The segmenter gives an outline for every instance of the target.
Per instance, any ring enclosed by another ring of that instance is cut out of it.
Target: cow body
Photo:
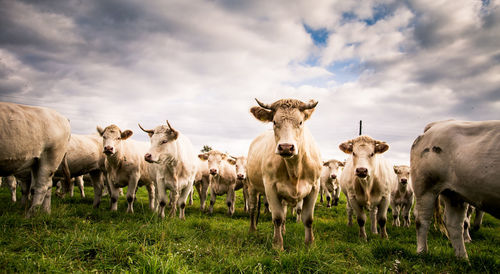
[[[166,189],[170,190],[171,204],[170,216],[174,217],[179,206],[179,218],[185,219],[185,211],[186,201],[190,192],[191,192],[197,169],[197,163],[195,150],[189,139],[181,133],[171,127],[167,120],[167,126],[163,125],[158,126],[153,130],[146,130],[141,127],[150,137],[151,141],[151,145],[148,152],[143,156],[146,161],[148,161],[150,166],[157,166],[157,171],[156,180],[159,205],[158,213],[161,218],[165,217],[164,211],[166,204]]]
[[[490,213],[496,218],[500,218],[500,180],[496,172],[500,169],[500,121],[469,122],[465,121],[443,121],[429,124],[424,131],[415,141],[411,150],[411,173],[416,202],[417,252],[427,252],[427,235],[436,200],[439,194],[445,205],[445,221],[448,232],[457,257],[467,258],[467,253],[464,245],[463,226],[468,203],[480,210]]]
[[[247,164],[247,158],[244,156],[241,156],[232,158],[235,160],[236,175],[236,179],[237,178],[235,190],[237,190],[242,189],[243,193],[244,203],[244,212],[248,212],[249,207],[248,202],[249,204],[248,197],[248,180],[246,168]]]
[[[340,182],[342,190],[346,196],[347,202],[348,224],[352,225],[352,213],[355,213],[359,227],[359,237],[366,240],[367,238],[364,226],[366,219],[364,209],[370,210],[371,230],[373,234],[378,234],[377,221],[381,230],[380,234],[382,238],[387,238],[386,226],[387,216],[387,211],[390,201],[391,196],[391,191],[396,182],[396,176],[394,173],[392,165],[380,155],[390,147],[384,142],[378,141],[366,136],[361,136],[343,143],[339,147],[342,151],[350,156],[340,177]]]
[[[209,212],[212,214],[217,195],[222,195],[226,194],[226,203],[228,207],[228,215],[232,216],[234,212],[236,178],[236,171],[234,165],[236,161],[220,151],[213,150],[204,154],[200,154],[199,157],[208,161],[208,167],[210,175],[210,201]]]
[[[414,197],[413,190],[411,185],[410,168],[409,166],[402,165],[400,166],[394,166],[394,171],[397,176],[397,184],[393,188],[391,194],[391,205],[393,217],[393,226],[400,226],[399,216],[401,212],[403,219],[403,226],[409,227],[411,219],[410,218],[411,209],[413,205],[414,201]]]
[[[273,131],[267,131],[255,138],[249,148],[247,163],[247,173],[249,181],[250,221],[250,231],[255,231],[257,221],[256,206],[259,193],[264,193],[268,201],[274,225],[274,233],[273,248],[283,250],[283,239],[282,234],[285,227],[285,221],[287,205],[295,206],[303,200],[302,221],[305,227],[305,243],[309,246],[314,240],[312,228],[314,207],[320,187],[321,159],[319,150],[310,132],[303,124],[311,115],[317,102],[306,103],[292,99],[282,99],[270,105],[266,105],[257,101],[260,106],[251,108],[252,114],[259,120],[265,122],[272,122],[274,126]]]
[[[5,176],[30,173],[33,180],[32,184],[33,194],[32,204],[28,211],[27,216],[31,216],[41,204],[44,211],[50,212],[52,177],[60,164],[66,152],[70,137],[70,125],[67,119],[55,111],[47,108],[28,106],[1,102],[0,107],[0,158],[0,176]]]
[[[104,163],[110,196],[111,202],[111,210],[116,211],[120,188],[127,186],[128,213],[133,213],[133,204],[136,197],[136,191],[139,186],[146,186],[149,196],[149,205],[151,210],[155,210],[155,188],[154,183],[156,174],[156,170],[154,166],[150,165],[145,161],[143,156],[148,150],[149,144],[128,139],[134,132],[127,130],[122,132],[116,125],[111,125],[103,129],[97,128],[98,133],[102,136],[103,149],[106,156]]]
[[[333,159],[330,160],[325,162],[324,161],[322,169],[321,177],[320,201],[323,202],[323,193],[326,197],[327,203],[327,207],[330,207],[332,204],[337,207],[339,199],[341,190],[339,181],[340,169],[344,166],[343,162]]]

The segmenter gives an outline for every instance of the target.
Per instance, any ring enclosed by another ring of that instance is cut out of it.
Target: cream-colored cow
[[[411,184],[410,167],[405,165],[401,165],[399,166],[394,166],[394,171],[397,176],[397,184],[393,188],[391,194],[391,205],[393,217],[393,221],[392,225],[396,226],[400,226],[399,216],[401,212],[403,219],[403,226],[409,227],[411,222],[410,215],[412,207],[414,203],[414,197],[413,190]]]
[[[327,207],[331,207],[331,205],[337,206],[339,199],[341,191],[338,176],[339,178],[341,168],[344,167],[344,163],[334,159],[330,159],[332,160],[325,161],[322,168],[321,179],[320,202],[323,203],[323,193],[326,197],[327,203]]]

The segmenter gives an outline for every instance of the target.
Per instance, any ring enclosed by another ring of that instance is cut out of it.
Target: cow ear
[[[323,166],[328,166],[328,162],[324,161],[323,162]]]
[[[344,167],[345,166],[345,162],[340,162],[342,161],[338,162],[338,166],[340,167]]]
[[[310,109],[308,109],[303,111],[304,115],[304,121],[308,120],[314,111],[316,109],[314,108]]]
[[[103,136],[104,132],[105,131],[101,128],[103,127],[97,126],[96,129],[99,135],[102,136]]]
[[[133,135],[133,132],[130,130],[126,130],[122,132],[120,137],[121,137],[122,140],[126,140],[127,139]]]
[[[270,110],[267,110],[263,108],[254,106],[254,107],[251,108],[250,111],[254,116],[256,119],[262,122],[269,122],[273,121],[274,111]]]
[[[231,164],[231,165],[235,165],[236,163],[236,161],[232,158],[227,158],[227,162]]]
[[[397,166],[393,166],[394,171],[397,175],[399,172],[399,167]]]
[[[201,154],[199,154],[198,157],[202,160],[208,160],[208,155],[205,153]]]
[[[351,141],[346,141],[348,142],[345,142],[339,145],[339,149],[345,153],[347,154],[351,154],[353,150],[353,145]]]
[[[384,142],[376,141],[375,146],[375,153],[383,153],[389,149],[389,146]]]

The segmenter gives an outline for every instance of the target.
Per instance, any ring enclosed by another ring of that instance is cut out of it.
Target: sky
[[[282,98],[319,101],[314,113],[306,123],[320,148],[323,159],[345,159],[346,155],[338,149],[338,144],[358,136],[359,120],[363,120],[363,134],[388,143],[391,148],[383,155],[395,164],[408,164],[411,144],[428,123],[439,120],[491,120],[500,118],[500,0],[379,0],[357,1],[335,0],[301,1],[235,0],[146,1],[112,0],[24,1],[0,0],[0,101],[54,108],[69,119],[74,134],[93,134],[97,125],[104,127],[111,124],[134,131],[133,139],[147,141],[148,137],[136,124],[151,129],[169,120],[172,126],[188,137],[197,150],[204,145],[238,156],[247,154],[249,143],[263,131],[272,129],[272,125],[258,122],[248,110],[256,104],[254,97],[268,104]]]

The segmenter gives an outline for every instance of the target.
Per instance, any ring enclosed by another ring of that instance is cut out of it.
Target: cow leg
[[[420,195],[416,195],[416,205],[415,209],[417,240],[417,253],[422,253],[428,251],[427,242],[427,236],[433,214],[437,196],[438,195],[431,192],[428,192]]]
[[[264,194],[264,207],[265,205],[264,213],[270,213],[270,210],[269,203],[266,196]]]
[[[22,206],[26,206],[28,204],[30,189],[31,183],[31,179],[22,179],[18,181],[21,187],[21,194],[22,194],[21,198],[21,202],[20,202]]]
[[[463,232],[464,227],[463,226],[466,214],[467,209],[467,205],[465,202],[461,201],[459,197],[444,195],[442,195],[445,206],[445,221],[450,240],[455,251],[455,255],[460,258],[466,259],[468,258],[464,243]]]
[[[93,187],[94,193],[94,199],[93,206],[94,208],[98,208],[100,204],[103,192],[104,186],[104,179],[103,175],[101,171],[95,171],[90,173],[90,176]]]
[[[346,209],[348,220],[347,226],[351,227],[353,223],[352,224],[353,210],[348,197],[346,193]]]
[[[157,181],[156,191],[157,193],[157,198],[159,203],[157,208],[158,212],[158,216],[163,219],[164,217],[165,219],[165,208],[167,204],[166,192],[165,187],[165,179],[163,178],[158,178]]]
[[[410,219],[411,203],[405,203],[402,208],[402,215],[404,219],[404,221],[403,225],[406,227],[410,227],[411,219]]]
[[[211,186],[210,191],[210,200],[209,213],[212,214],[213,214],[213,210],[216,199],[216,196],[213,186]]]
[[[378,206],[377,220],[378,224],[380,227],[381,232],[380,234],[382,239],[387,239],[388,237],[386,229],[387,215],[387,211],[389,206],[389,202],[387,197],[383,197],[381,201]]]
[[[296,222],[299,223],[301,222],[303,209],[303,205],[304,201],[302,200],[298,202],[295,208],[296,214],[297,214],[296,218]]]
[[[314,236],[312,228],[314,212],[315,204],[318,194],[318,189],[316,188],[312,190],[310,194],[305,197],[302,202],[303,204],[302,217],[302,221],[304,226],[305,232],[305,242],[306,246],[311,246],[314,241]]]
[[[69,189],[69,193],[71,198],[74,197],[74,186],[75,180],[73,177],[70,181]]]
[[[170,195],[171,199],[170,204],[171,202],[171,208],[169,213],[169,217],[173,218],[176,214],[178,201],[179,201],[180,195],[179,191],[176,188],[175,190],[171,190]],[[177,185],[176,183],[175,185]]]
[[[9,188],[11,192],[11,200],[14,204],[16,201],[16,188],[17,184],[16,179],[14,176],[10,176],[6,177],[6,183]]]
[[[226,199],[226,203],[228,207],[228,215],[231,216],[234,214],[234,209],[235,195],[234,184],[233,186],[229,188]]]
[[[114,180],[113,182],[108,174],[107,176],[108,186],[109,196],[110,194],[111,211],[117,211],[118,202],[119,192],[120,188],[115,186]]]
[[[34,214],[41,205],[44,212],[50,213],[51,198],[52,186],[52,178],[58,166],[49,161],[54,161],[53,157],[49,157],[52,155],[46,155],[42,158],[38,159],[32,168],[31,175],[32,173],[33,191],[34,189],[32,204],[27,214],[28,218],[34,215]],[[57,163],[60,163],[63,155],[62,155]]]
[[[474,221],[473,228],[474,230],[478,230],[481,227],[484,214],[484,212],[476,208],[476,213]]]
[[[463,236],[464,242],[468,243],[472,240],[469,233],[470,221],[472,214],[474,210],[474,207],[468,204],[466,204],[466,213],[463,226]]]
[[[191,206],[193,203],[193,191],[191,190],[188,196],[188,204]]]
[[[154,182],[150,182],[150,183],[145,185],[148,192],[149,204],[150,210],[155,211],[156,205],[156,192]]]
[[[340,188],[338,187],[334,190],[333,201],[333,206],[337,206],[339,201],[340,193]]]
[[[320,203],[323,203],[324,202],[323,197],[324,193],[324,189],[321,185],[320,190]]]
[[[325,194],[327,202],[327,208],[330,208],[331,206],[332,199],[331,198],[331,193],[327,190],[325,190]]]
[[[209,180],[207,178],[203,178],[202,180],[200,200],[200,207],[202,211],[205,211],[207,195],[208,195],[208,191],[210,184]]]
[[[259,193],[252,187],[249,187],[248,192],[249,190],[249,207],[250,223],[249,233],[256,231],[257,221],[257,205]]]
[[[249,211],[249,197],[248,186],[246,185],[244,185],[243,188],[244,205],[244,210],[247,214]]]
[[[127,193],[127,200],[128,204],[127,213],[134,213],[133,206],[134,201],[136,197],[136,192],[138,187],[139,175],[140,174],[133,174],[129,179]]]
[[[370,214],[371,230],[372,234],[378,234],[377,226],[377,222],[378,206],[372,206],[370,209]]]
[[[179,207],[179,218],[183,220],[185,220],[185,210],[186,204],[189,194],[193,192],[192,185],[190,184],[188,184],[181,192],[177,203]]]
[[[85,198],[84,185],[84,183],[83,176],[79,176],[75,178],[77,185],[79,188],[81,197],[84,198]]]
[[[359,226],[359,237],[364,240],[366,241],[367,240],[367,236],[365,231],[366,215],[364,212],[363,208],[361,208],[356,200],[356,199],[350,197],[349,200],[352,209],[357,217],[357,221]]]

